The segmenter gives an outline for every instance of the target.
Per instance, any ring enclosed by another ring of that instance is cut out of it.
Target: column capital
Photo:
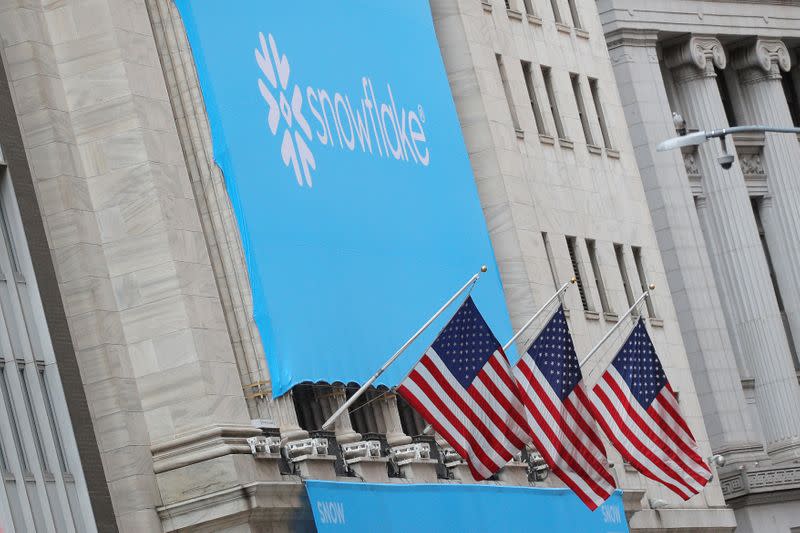
[[[742,83],[750,83],[767,79],[780,79],[780,71],[788,72],[791,66],[791,56],[787,47],[781,40],[759,38],[735,50],[732,55],[732,65],[736,70],[743,71]]]
[[[716,37],[706,36],[692,36],[688,40],[667,49],[664,54],[665,64],[683,79],[691,79],[699,77],[711,77],[715,75],[714,67],[724,69],[727,63],[727,59],[723,45]]]

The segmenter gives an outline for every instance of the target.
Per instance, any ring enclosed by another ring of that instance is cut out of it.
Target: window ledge
[[[563,148],[572,149],[574,149],[574,144],[571,140],[562,138],[559,138],[558,141],[559,146]]]
[[[605,320],[613,322],[618,322],[619,318],[617,313],[609,312],[605,312],[604,311],[603,316]]]
[[[535,15],[529,14],[527,14],[527,19],[529,23],[540,26],[543,24],[542,18]]]
[[[651,326],[651,327],[655,327],[662,328],[664,324],[663,320],[658,318],[652,317],[648,319]]]
[[[519,11],[512,9],[506,9],[508,18],[521,21],[523,17],[523,14]]]
[[[612,148],[606,148],[606,153],[609,158],[619,159],[620,157],[620,151]]]
[[[590,153],[597,155],[601,155],[602,153],[602,148],[598,146],[591,144],[587,144],[587,148]]]
[[[481,2],[484,11],[488,13],[490,13],[493,11],[493,7],[491,3],[484,1]]]
[[[517,128],[515,128],[516,137],[519,139],[524,139],[525,137],[525,135],[524,130]]]
[[[555,143],[555,139],[553,136],[546,134],[540,133],[539,136],[540,142],[544,144],[554,145]]]
[[[575,27],[577,28],[574,28],[576,36],[585,39],[589,39],[590,35],[588,31],[584,29]]]
[[[558,31],[563,33],[570,34],[571,32],[571,28],[565,24],[560,22],[556,22],[555,24],[556,28]]]
[[[598,312],[594,311],[586,310],[584,310],[584,315],[587,320],[599,320],[600,316]]]

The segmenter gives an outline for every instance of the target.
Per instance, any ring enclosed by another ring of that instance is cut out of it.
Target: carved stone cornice
[[[705,36],[693,36],[688,40],[665,50],[664,57],[666,66],[672,70],[677,80],[684,80],[715,76],[715,68],[724,69],[727,63],[727,59],[723,45],[717,38]]]
[[[654,30],[633,28],[621,28],[609,32],[605,34],[606,44],[609,50],[623,46],[629,46],[655,48],[658,42],[658,32]]]
[[[747,45],[736,49],[732,55],[732,66],[740,72],[740,83],[752,83],[768,79],[780,79],[780,71],[788,72],[791,67],[791,56],[787,47],[781,40],[759,38]]]
[[[774,466],[751,470],[746,468],[727,474],[721,475],[720,484],[722,491],[727,503],[735,508],[741,507],[742,499],[756,494],[775,493],[787,491],[797,491],[800,487],[800,466],[779,467]]]

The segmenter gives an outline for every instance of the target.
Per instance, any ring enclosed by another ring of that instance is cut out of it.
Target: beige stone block
[[[140,410],[139,397],[135,380],[131,379],[117,379],[112,378],[85,385],[88,404],[93,419],[99,419],[115,413]],[[115,447],[123,446],[128,443],[124,443]]]
[[[83,36],[53,46],[53,51],[60,75],[66,77],[72,76],[112,63],[121,59],[121,53],[115,41],[113,33],[105,31],[102,33],[91,36]],[[76,34],[84,29],[77,24],[77,20],[73,18]]]
[[[114,277],[146,268],[160,265],[170,260],[170,251],[166,237],[162,231],[155,231],[152,233],[119,240],[108,244],[104,247],[106,260],[110,275]]]
[[[149,508],[140,511],[136,511],[122,514],[116,514],[116,520],[120,533],[140,533],[146,531],[159,531],[163,529],[163,525],[159,517],[154,508]]]
[[[70,110],[76,111],[127,95],[129,92],[124,65],[120,62],[114,62],[94,69],[71,76],[62,80],[66,99]]]
[[[135,342],[160,336],[180,330],[188,326],[188,319],[182,296],[172,296],[125,310],[120,313],[121,320],[124,325],[127,342]]]
[[[113,378],[125,379],[134,377],[133,369],[130,362],[129,349],[124,346],[110,344],[106,344],[76,352],[76,356],[81,372],[82,379],[85,384],[95,383],[106,379]]]
[[[69,321],[74,346],[78,351],[108,343],[119,344],[125,344],[125,339],[119,314],[114,312],[104,311],[94,311],[81,315],[71,317]]]
[[[78,154],[75,145],[61,142],[56,142],[34,147],[28,150],[30,164],[37,180],[52,178],[64,175],[78,175],[79,167],[79,162]]]
[[[110,280],[106,277],[85,276],[61,283],[61,292],[67,317],[73,317],[97,310],[102,311],[116,311],[116,304]]]
[[[214,273],[211,266],[207,264],[188,263],[177,261],[174,264],[182,294],[210,298],[219,298],[219,292],[214,277]]]
[[[89,244],[96,244],[100,243],[100,233],[93,213],[81,210],[71,209],[52,214],[47,218],[47,222],[49,229],[49,240],[52,247],[57,248],[66,247],[80,243]]]
[[[112,170],[142,162],[146,160],[144,145],[144,140],[137,129],[141,124],[131,95],[129,93],[73,111],[72,116],[73,128],[77,142],[81,144],[94,141],[99,141],[106,159],[108,169]]]
[[[78,244],[73,246],[53,250],[54,264],[57,278],[60,283],[71,281],[86,276],[94,276],[98,277],[107,276],[108,274],[105,270],[103,251],[100,246],[88,244]]]
[[[161,264],[117,276],[111,279],[111,284],[120,309],[127,309],[162,300],[166,297],[179,295],[179,280],[176,276],[175,263],[168,261]]]
[[[93,422],[100,452],[102,452],[129,445],[150,445],[150,440],[147,431],[144,415],[140,410],[133,410],[125,411],[117,410],[101,416],[93,416]],[[87,401],[92,402],[94,398],[87,394]]]
[[[153,474],[148,475],[135,475],[126,477],[119,480],[113,481],[108,484],[111,497],[115,504],[115,514],[120,515],[135,511],[151,509],[157,506],[161,505],[161,498]]]
[[[191,327],[217,330],[227,332],[222,307],[217,297],[209,298],[189,295],[185,295],[184,299],[188,320]]]
[[[65,143],[70,142],[72,138],[68,115],[66,112],[48,108],[40,109],[18,116],[21,130],[25,139],[25,145],[30,148],[41,145],[53,142],[60,142]]]
[[[207,387],[204,381],[200,365],[195,362],[178,367],[139,377],[137,382],[141,397],[142,406],[145,411],[171,406],[187,401],[198,401],[205,402]]]
[[[207,385],[207,389],[210,393],[231,396],[242,395],[242,383],[235,363],[232,359],[228,362],[221,363],[217,362],[206,362],[200,363],[203,379]]]
[[[203,232],[196,231],[176,230],[168,233],[171,251],[174,260],[192,263],[209,264],[210,262]]]
[[[133,475],[146,476],[153,474],[153,461],[150,446],[142,445],[128,445],[112,450],[110,450],[103,454],[103,465],[106,478],[109,483],[120,480]]]
[[[59,72],[56,60],[49,45],[38,42],[26,40],[5,48],[6,67],[7,75],[12,82],[34,75],[58,76]]]

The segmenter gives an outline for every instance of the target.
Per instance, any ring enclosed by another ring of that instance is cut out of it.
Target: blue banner
[[[355,532],[444,532],[477,533],[538,531],[550,533],[628,533],[628,529],[624,512],[621,491],[617,490],[606,502],[592,513],[571,490],[562,489],[466,484],[380,484],[316,481],[308,480],[306,486],[318,533]]]
[[[247,0],[232,2],[177,0],[194,56],[211,128],[215,160],[223,170],[244,246],[254,301],[254,317],[264,343],[275,396],[304,381],[363,382],[483,264],[490,266],[472,295],[501,343],[512,334],[496,265],[426,0],[275,1]],[[452,313],[455,307],[430,328],[382,378],[383,384],[397,385]]]

